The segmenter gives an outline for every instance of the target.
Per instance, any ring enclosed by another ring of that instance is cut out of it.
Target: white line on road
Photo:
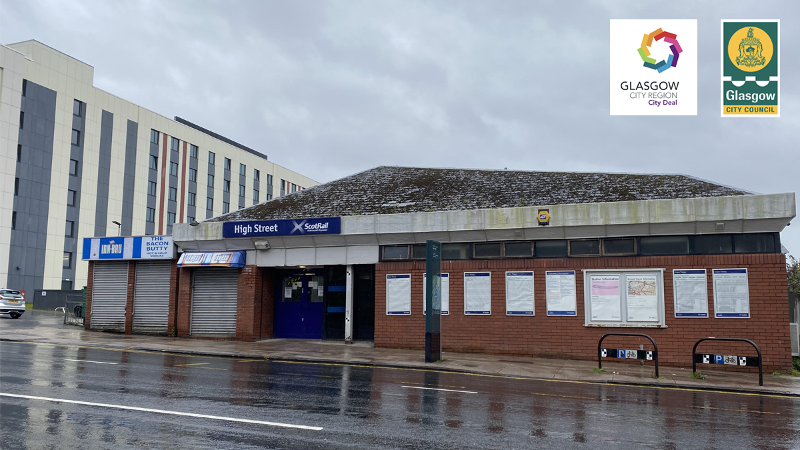
[[[92,361],[88,360],[68,359],[64,359],[67,361],[82,362],[90,363],[103,364],[116,365],[119,363],[113,362],[108,362]]]
[[[476,394],[479,393],[474,391],[456,390],[449,389],[435,388],[428,387],[410,386],[404,385],[400,387],[412,389],[435,390],[436,391],[454,392],[465,393]]]
[[[137,407],[89,402],[72,400],[51,398],[25,395],[5,393],[0,392],[0,396],[5,397],[18,398],[63,403],[127,410],[190,417],[219,420],[234,422],[265,425],[279,427],[320,431],[324,428],[318,427],[263,421],[229,417],[198,414]]]

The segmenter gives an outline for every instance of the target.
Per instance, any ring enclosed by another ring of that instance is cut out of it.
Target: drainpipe
[[[351,344],[353,341],[353,320],[352,316],[353,312],[353,265],[347,265],[346,274],[346,300],[345,323],[345,343]]]

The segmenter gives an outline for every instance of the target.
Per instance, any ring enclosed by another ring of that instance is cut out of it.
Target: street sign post
[[[436,362],[442,359],[441,342],[441,245],[438,241],[427,240],[426,269],[426,309],[425,362]]]

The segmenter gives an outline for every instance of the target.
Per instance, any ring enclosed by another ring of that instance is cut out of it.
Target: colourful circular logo
[[[738,69],[748,72],[755,72],[760,70],[768,65],[773,55],[774,50],[772,41],[767,33],[761,29],[756,27],[744,27],[735,32],[731,37],[728,44],[728,55],[731,61]]]
[[[682,50],[677,40],[677,35],[672,33],[667,32],[659,28],[651,33],[644,35],[641,46],[637,51],[644,62],[644,66],[656,70],[660,73],[672,67],[677,67],[679,56]],[[652,45],[654,40],[658,41],[662,39],[670,45],[671,53],[667,59],[657,62],[651,55],[649,49]]]

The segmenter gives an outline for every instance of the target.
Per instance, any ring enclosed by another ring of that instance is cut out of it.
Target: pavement
[[[708,379],[702,380],[690,378],[691,368],[660,366],[660,379],[653,378],[653,367],[603,361],[603,373],[596,373],[597,361],[572,360],[447,352],[443,354],[444,360],[436,363],[424,363],[424,351],[380,348],[374,348],[371,342],[357,342],[350,345],[340,341],[274,339],[252,342],[189,339],[159,336],[129,335],[84,330],[79,327],[62,324],[63,314],[29,310],[19,320],[0,315],[0,341],[7,341],[139,351],[148,351],[203,356],[245,358],[263,358],[268,360],[342,364],[479,374],[484,375],[611,384],[653,386],[795,396],[800,397],[800,377],[767,373],[763,374],[764,386],[758,386],[758,374],[699,369]]]

